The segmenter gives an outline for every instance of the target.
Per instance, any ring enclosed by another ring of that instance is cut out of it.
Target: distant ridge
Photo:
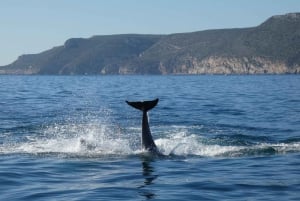
[[[289,14],[273,16],[257,27],[234,29],[209,30],[189,33],[184,33],[165,35],[150,35],[130,34],[118,35],[96,36],[87,39],[79,38],[68,39],[63,46],[56,47],[38,54],[22,55],[10,65],[0,67],[0,74],[50,74],[54,75],[115,74],[288,74],[300,74],[300,13],[289,13]]]

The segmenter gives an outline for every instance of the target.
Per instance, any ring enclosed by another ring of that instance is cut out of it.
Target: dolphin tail
[[[156,106],[159,100],[160,99],[156,99],[151,101],[146,101],[132,102],[126,101],[127,104],[135,108],[144,112],[146,112],[150,110]]]

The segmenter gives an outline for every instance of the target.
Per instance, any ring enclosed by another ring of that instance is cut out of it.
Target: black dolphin
[[[142,148],[152,153],[158,154],[160,155],[159,151],[158,151],[157,147],[154,142],[152,137],[149,125],[147,112],[156,106],[159,100],[160,99],[156,99],[151,101],[146,101],[132,102],[126,101],[127,104],[143,112],[142,123]]]

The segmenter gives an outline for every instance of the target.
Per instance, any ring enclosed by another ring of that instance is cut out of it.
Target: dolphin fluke
[[[137,109],[142,111],[143,115],[142,116],[142,147],[150,152],[158,155],[160,154],[152,138],[148,120],[147,112],[156,106],[159,100],[160,99],[156,99],[151,101],[146,101],[132,102],[126,101],[129,105]]]
[[[156,106],[159,100],[160,99],[156,99],[151,101],[146,101],[132,102],[126,101],[127,104],[139,110],[146,112],[150,110]]]

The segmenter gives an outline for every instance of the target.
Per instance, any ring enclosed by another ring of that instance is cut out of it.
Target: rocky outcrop
[[[283,61],[273,61],[265,58],[259,57],[254,57],[250,58],[244,57],[239,58],[235,57],[227,57],[211,56],[200,60],[193,58],[189,58],[186,63],[174,68],[173,74],[287,74],[285,73],[294,74],[300,74],[300,65],[295,65],[291,67],[286,65]],[[166,70],[167,68],[161,62],[160,69],[162,74],[167,74]]]

